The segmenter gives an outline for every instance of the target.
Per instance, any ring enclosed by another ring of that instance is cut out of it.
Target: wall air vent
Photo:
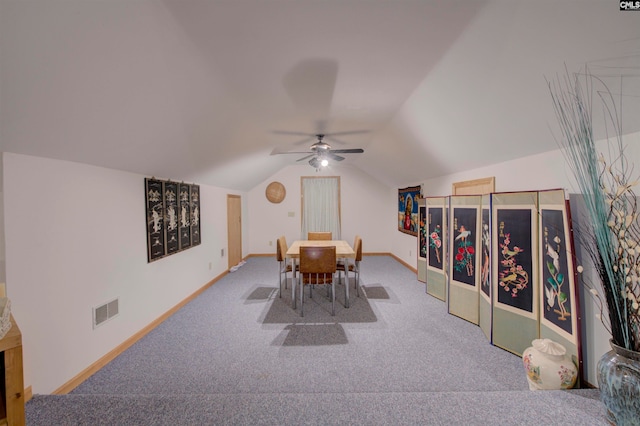
[[[93,308],[93,327],[94,329],[98,326],[117,315],[119,311],[118,298],[117,298],[102,305]]]

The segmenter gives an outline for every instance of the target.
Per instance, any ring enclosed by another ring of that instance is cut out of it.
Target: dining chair
[[[332,234],[333,233],[329,231],[327,232],[314,232],[310,231],[309,233],[308,231],[308,240],[331,240],[333,239]]]
[[[285,289],[287,289],[287,273],[292,271],[292,267],[289,261],[288,263],[286,257],[286,252],[288,251],[288,247],[285,236],[283,235],[276,240],[277,250],[276,256],[279,266],[279,281],[280,297],[282,297],[282,276],[284,273],[284,281]],[[296,264],[296,270],[300,269]]]
[[[353,248],[356,254],[353,265],[349,262],[348,271],[354,272],[355,276],[355,281],[356,295],[359,296],[360,265],[362,258],[362,240],[360,236],[356,235]],[[347,276],[346,265],[344,261],[338,261],[336,267],[337,273],[340,281],[341,273],[345,271],[345,279]],[[344,285],[350,285],[347,281]]]
[[[312,299],[312,290],[314,285],[331,285],[331,289],[332,315],[335,316],[335,286],[334,275],[336,271],[336,246],[321,246],[317,247],[300,247],[300,272],[299,276],[300,288],[300,302],[301,316],[304,316],[303,306],[304,298],[304,287],[309,285],[309,295]]]

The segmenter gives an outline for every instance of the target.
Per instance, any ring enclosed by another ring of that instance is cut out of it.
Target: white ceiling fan
[[[349,154],[362,153],[365,151],[361,148],[343,149],[332,149],[328,143],[324,141],[326,134],[316,134],[315,137],[318,140],[310,146],[309,151],[280,152],[276,154],[308,154],[296,161],[303,161],[309,159],[309,164],[317,168],[328,165],[328,160],[341,161],[346,158],[337,154]]]

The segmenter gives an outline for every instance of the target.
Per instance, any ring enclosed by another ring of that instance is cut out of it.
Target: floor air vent
[[[97,307],[93,307],[93,326],[94,328],[98,326],[117,315],[119,311],[118,302],[117,298],[113,300]]]

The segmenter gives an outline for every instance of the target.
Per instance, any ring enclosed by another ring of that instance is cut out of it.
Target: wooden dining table
[[[292,243],[285,254],[286,258],[290,259],[293,273],[292,294],[292,303],[293,309],[296,309],[296,290],[297,284],[296,267],[296,263],[300,256],[300,247],[335,246],[336,248],[336,259],[342,259],[345,263],[345,308],[349,308],[349,288],[348,265],[349,259],[355,259],[356,255],[354,250],[346,240],[297,240]]]

